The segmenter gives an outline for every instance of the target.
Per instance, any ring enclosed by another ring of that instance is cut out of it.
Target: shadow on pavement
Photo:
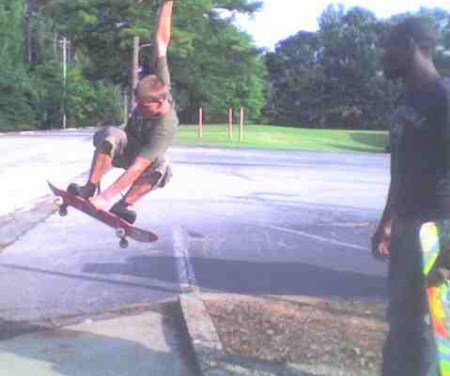
[[[269,263],[196,257],[198,258],[189,258],[195,271],[198,286],[202,288],[231,293],[287,295],[299,295],[323,297],[330,296],[346,298],[385,299],[385,278],[344,271],[338,271],[298,262],[273,262]],[[155,257],[142,256],[129,258],[125,264],[111,263],[97,263],[87,264],[83,271],[87,273],[106,274],[118,274],[138,277],[155,278],[167,278],[167,275],[159,273],[155,265],[166,264],[167,260],[174,260],[169,257]]]
[[[352,146],[345,146],[337,144],[328,144],[326,145],[335,149],[346,151],[371,153],[379,153],[384,151],[384,149],[378,150],[371,147],[367,147],[361,146],[362,147]]]
[[[0,318],[0,340],[4,340],[12,338],[25,333],[40,331],[44,330],[48,328],[44,325],[30,323],[22,321],[13,321],[5,320]]]
[[[174,293],[176,294],[180,291],[177,289],[173,289],[155,285],[150,285],[136,282],[126,281],[118,281],[79,274],[63,272],[59,272],[51,270],[39,268],[29,267],[19,265],[3,263],[0,268],[25,271],[29,272],[62,277],[65,278],[86,281],[97,282],[114,285],[143,288],[165,292],[173,294]],[[173,272],[173,259],[168,266],[168,264],[153,266],[154,270],[154,278],[162,280],[165,272],[170,271],[169,274],[175,277],[170,279],[176,282],[176,276]],[[115,273],[112,269],[110,273]],[[166,262],[170,260],[162,260]],[[125,272],[120,274],[126,274]]]
[[[371,147],[381,148],[384,149],[388,145],[389,141],[389,137],[388,133],[372,133],[356,132],[351,134],[351,138],[355,141],[361,144],[367,145]]]
[[[37,334],[23,336],[4,342],[0,342],[0,374],[11,376],[25,374],[29,374],[31,370],[34,375],[55,374],[67,376],[84,375],[94,376],[115,375],[143,375],[147,374],[162,375],[184,375],[183,370],[178,367],[173,360],[173,356],[165,353],[152,350],[138,343],[120,338],[115,338],[86,332],[63,329],[39,333],[40,341],[34,338]]]

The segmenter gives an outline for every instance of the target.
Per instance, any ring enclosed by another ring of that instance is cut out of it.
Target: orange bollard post
[[[229,139],[232,140],[233,136],[233,110],[231,107],[229,110]]]
[[[203,109],[201,106],[199,109],[199,127],[198,132],[199,138],[203,138]]]
[[[243,107],[241,107],[240,112],[240,142],[243,142],[244,140],[244,121],[245,111]]]

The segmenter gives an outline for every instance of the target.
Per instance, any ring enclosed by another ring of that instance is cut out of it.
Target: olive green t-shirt
[[[135,109],[129,120],[125,129],[128,138],[128,142],[125,154],[133,159],[139,156],[144,157],[153,161],[164,155],[167,149],[172,142],[179,123],[175,108],[173,99],[169,91],[169,96],[170,108],[168,112],[160,117],[148,119],[144,119]],[[170,88],[171,80],[166,56],[157,60],[154,74],[158,77]]]

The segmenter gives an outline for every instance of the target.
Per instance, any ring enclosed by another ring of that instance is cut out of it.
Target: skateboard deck
[[[125,249],[128,245],[127,237],[139,242],[154,242],[158,240],[157,235],[151,232],[134,226],[110,212],[96,209],[85,199],[71,194],[66,191],[53,186],[49,181],[48,184],[50,188],[57,198],[56,202],[61,216],[67,215],[67,207],[72,207],[94,218],[108,226],[114,228],[116,231],[116,236],[120,238],[120,246]]]
[[[450,287],[449,283],[450,271],[450,265],[449,261],[450,253],[450,220],[441,220],[443,221],[429,222],[425,223],[421,226],[420,233],[420,240],[422,252],[423,267],[422,270],[426,283],[426,291],[431,319],[432,328],[437,349],[440,372],[440,376],[450,376]]]

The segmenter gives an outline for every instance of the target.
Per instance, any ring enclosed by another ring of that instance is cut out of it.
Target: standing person
[[[115,197],[124,190],[129,189],[123,198],[112,206],[110,211],[131,223],[136,221],[136,213],[130,207],[139,199],[152,190],[163,186],[170,180],[171,170],[166,152],[172,141],[178,125],[178,120],[170,90],[170,77],[167,60],[167,50],[170,42],[171,32],[173,0],[164,1],[158,15],[153,51],[154,67],[155,73],[141,79],[135,91],[137,104],[130,117],[125,129],[110,126],[100,129],[94,136],[95,151],[88,181],[83,187],[73,183],[67,188],[70,193],[89,199],[92,205],[97,208],[106,209],[110,208]],[[99,195],[94,196],[101,179],[111,166],[124,168],[125,172],[109,187]]]
[[[419,240],[419,230],[422,223],[450,215],[450,80],[440,76],[433,62],[435,43],[434,33],[424,22],[416,18],[408,18],[392,28],[383,45],[384,50],[383,65],[386,79],[402,79],[404,93],[396,109],[392,120],[390,136],[391,146],[391,179],[386,206],[379,225],[372,239],[373,252],[376,258],[389,259],[388,288],[389,301],[387,315],[390,329],[383,351],[382,376],[439,376],[436,348],[431,329],[422,270],[422,259]]]

